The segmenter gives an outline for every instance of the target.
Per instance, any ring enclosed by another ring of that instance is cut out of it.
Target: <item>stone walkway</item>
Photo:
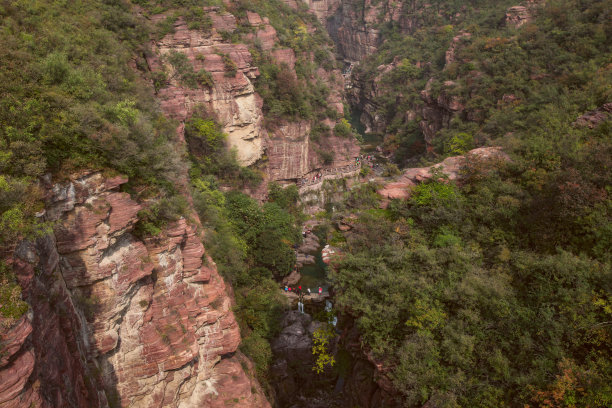
[[[326,299],[330,297],[329,292],[324,292],[321,294],[315,293],[309,294],[304,294],[304,300],[314,302],[322,302]],[[298,300],[299,297],[298,294],[292,291],[291,292],[287,291],[287,293],[283,288],[281,290],[284,296],[292,303]]]

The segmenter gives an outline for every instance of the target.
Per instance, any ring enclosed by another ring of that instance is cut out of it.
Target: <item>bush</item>
[[[14,274],[10,268],[4,262],[0,261],[0,313],[4,319],[8,319],[8,325],[10,325],[28,311],[29,306],[21,297],[21,287],[18,283]]]
[[[237,73],[237,66],[235,62],[229,57],[229,55],[223,53],[219,53],[221,54],[224,65],[225,71],[224,76],[229,77],[235,77]]]
[[[211,88],[214,86],[214,82],[211,73],[203,69],[202,69],[197,72],[197,80],[200,85],[205,86]]]
[[[138,221],[134,230],[134,234],[141,238],[159,235],[166,226],[171,222],[177,221],[182,217],[189,217],[189,204],[183,195],[176,195],[159,200],[149,207],[138,212]]]
[[[333,151],[323,150],[319,150],[318,152],[325,165],[329,165],[332,164],[335,156]]]
[[[334,133],[338,136],[347,138],[351,136],[352,134],[352,129],[350,123],[344,118],[343,118],[335,125],[334,129]]]

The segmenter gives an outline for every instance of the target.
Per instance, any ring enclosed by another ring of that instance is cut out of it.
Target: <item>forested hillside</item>
[[[458,181],[448,181],[442,173],[413,188],[409,199],[392,201],[386,210],[374,210],[367,194],[354,195],[344,211],[360,216],[341,244],[346,254],[335,266],[333,276],[339,303],[356,319],[363,334],[363,344],[374,358],[384,362],[406,406],[461,407],[491,406],[600,407],[612,405],[611,270],[611,147],[610,106],[612,90],[610,3],[596,0],[528,3],[530,18],[519,26],[509,23],[505,13],[512,2],[435,2],[413,10],[422,22],[408,33],[392,23],[383,26],[381,47],[355,70],[365,95],[375,89],[373,102],[383,123],[386,148],[397,162],[439,160],[484,145],[502,146],[508,159],[469,159]],[[420,123],[424,109],[436,104],[447,106],[448,121],[427,141]]]
[[[0,0],[0,407],[41,406],[281,407],[284,400],[301,407],[425,408],[484,407],[611,407],[612,403],[612,8],[609,0],[319,0]],[[317,244],[333,246],[325,294],[309,296],[308,318],[295,313],[297,297],[283,292],[311,225]],[[456,174],[424,167],[463,154]],[[402,181],[401,199],[383,195],[384,186]],[[498,153],[487,157],[468,153],[481,146]],[[310,368],[313,349],[322,358],[316,371]],[[289,327],[284,353],[278,337]],[[410,168],[419,175],[406,182]],[[363,160],[357,138],[366,152]]]

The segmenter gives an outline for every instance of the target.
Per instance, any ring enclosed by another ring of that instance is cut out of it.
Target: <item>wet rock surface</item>
[[[323,324],[313,320],[309,314],[303,314],[294,309],[285,313],[281,322],[281,332],[272,342],[272,348],[274,355],[274,361],[271,371],[277,396],[278,407],[306,407],[305,402],[319,390],[328,390],[324,395],[329,395],[330,383],[321,382],[321,377],[317,376],[312,369],[314,362],[312,351],[312,336],[314,331]]]

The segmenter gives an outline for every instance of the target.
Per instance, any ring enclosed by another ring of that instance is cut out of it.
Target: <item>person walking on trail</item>
[[[309,288],[307,288],[308,295],[311,295],[311,289]]]
[[[322,293],[322,287],[319,287],[318,292],[319,290],[319,295],[323,294]]]

